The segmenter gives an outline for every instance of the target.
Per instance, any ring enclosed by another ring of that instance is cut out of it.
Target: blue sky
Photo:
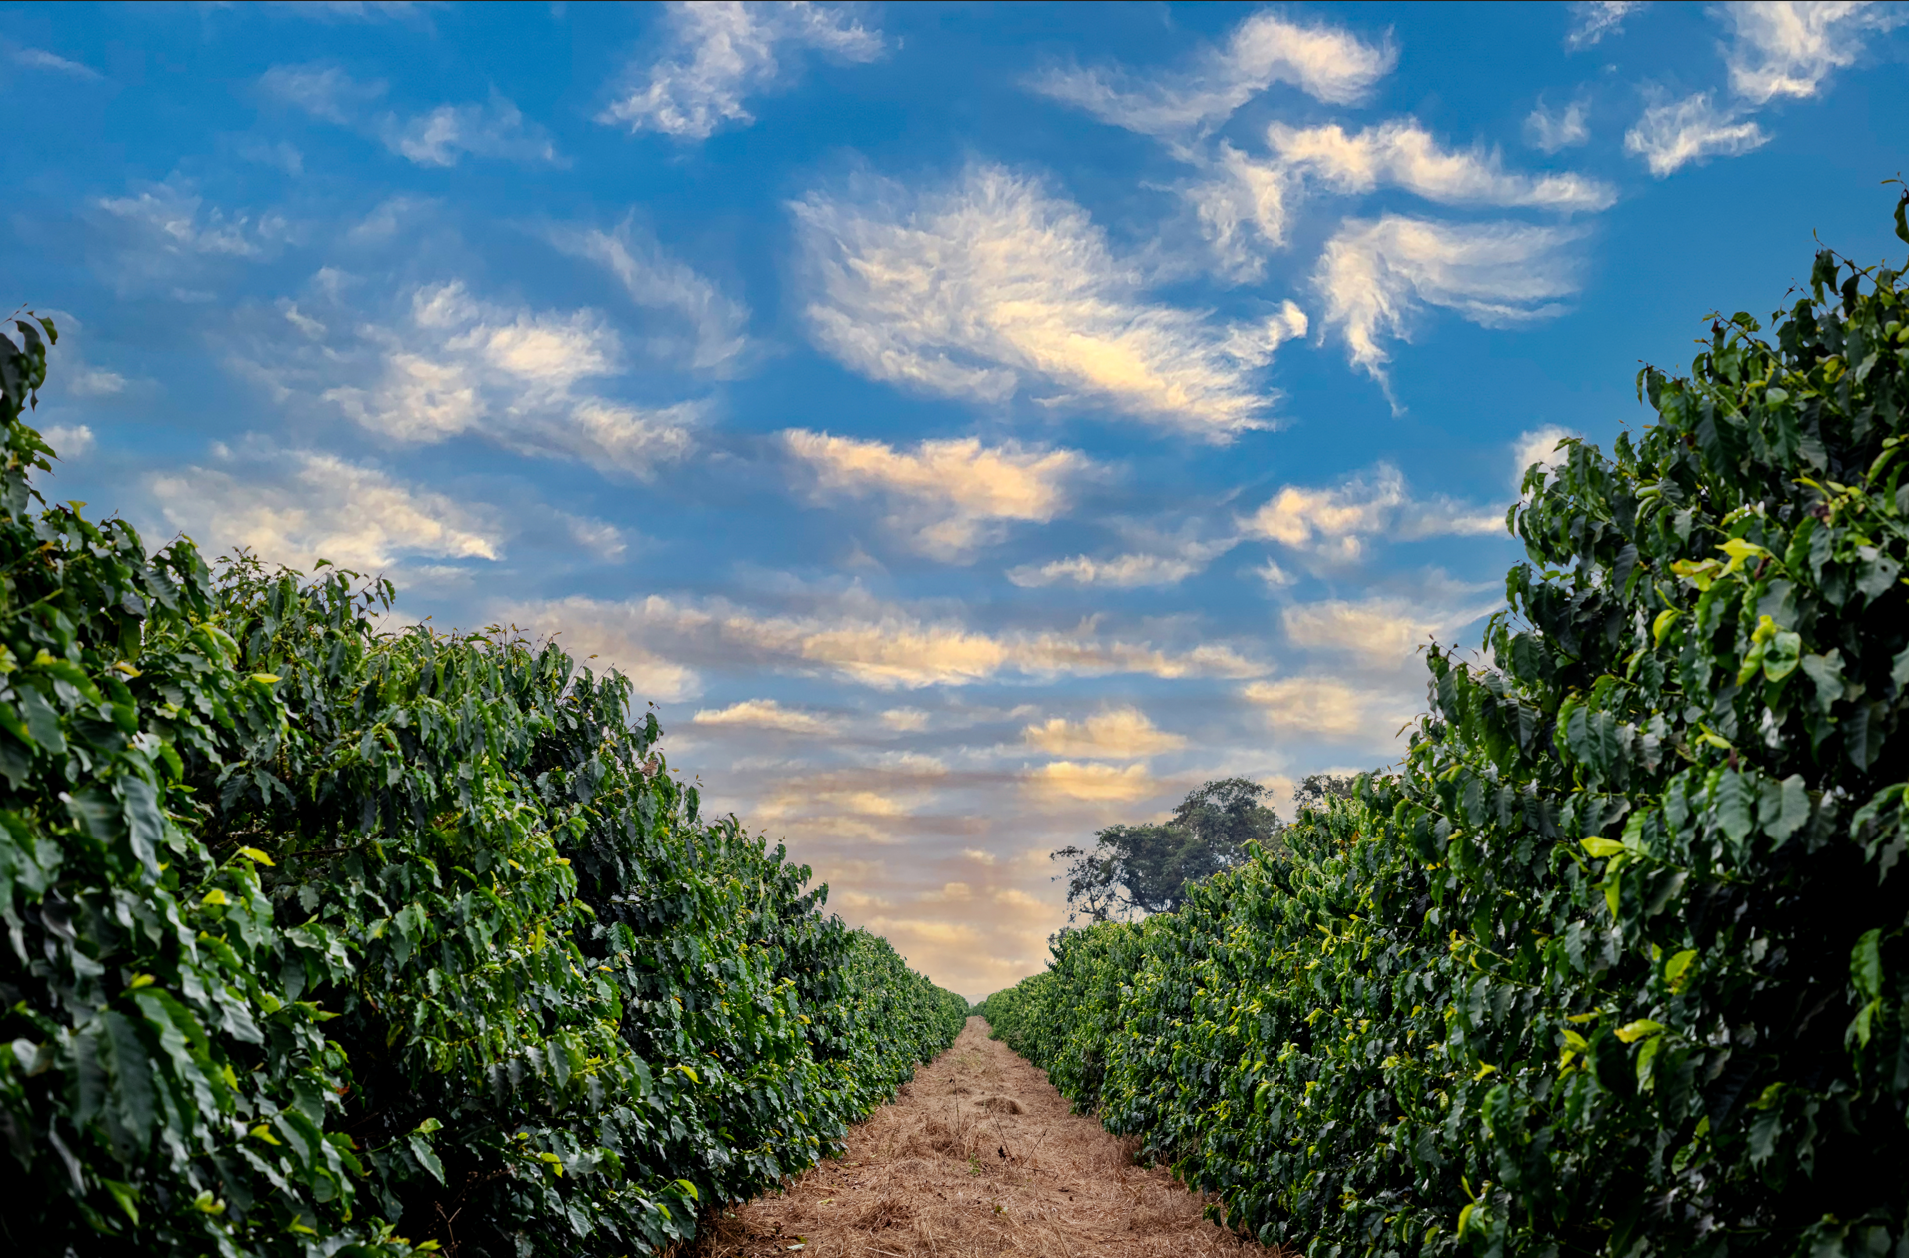
[[[1063,912],[1046,853],[1112,822],[1154,818],[1208,777],[1250,775],[1285,795],[1304,773],[1384,764],[1423,696],[1420,642],[1474,642],[1516,552],[1502,528],[1519,469],[1564,432],[1602,442],[1643,420],[1631,384],[1639,363],[1684,364],[1710,310],[1774,309],[1822,242],[1872,262],[1892,252],[1885,180],[1904,168],[1909,11],[1890,5],[430,6],[0,6],[0,88],[7,112],[4,298],[54,313],[65,330],[41,416],[64,458],[48,494],[133,520],[155,545],[177,532],[306,568],[319,556],[395,579],[403,616],[449,627],[510,622],[622,667],[661,713],[673,762],[824,877],[843,916],[882,932],[938,981],[978,996],[1039,968]]]

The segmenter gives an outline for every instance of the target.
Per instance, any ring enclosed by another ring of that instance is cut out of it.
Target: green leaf
[[[31,734],[32,741],[51,756],[66,755],[67,747],[58,716],[37,688],[30,685],[20,685],[16,692],[20,710]]]
[[[1665,1030],[1664,1024],[1648,1019],[1639,1019],[1631,1022],[1619,1028],[1615,1033],[1620,1041],[1628,1044],[1643,1038],[1660,1034]]]
[[[1802,640],[1800,634],[1784,631],[1776,634],[1762,655],[1762,665],[1765,677],[1772,682],[1780,682],[1796,670],[1800,661]]]
[[[1755,799],[1750,785],[1744,774],[1734,770],[1725,770],[1719,780],[1715,794],[1718,823],[1733,844],[1741,844],[1753,830]]]
[[[1861,936],[1851,952],[1850,976],[1859,993],[1864,997],[1871,1000],[1879,999],[1882,994],[1882,967],[1880,951],[1881,928],[1872,928]]]
[[[444,1167],[428,1140],[419,1134],[413,1133],[407,1136],[408,1147],[421,1166],[441,1184],[446,1183]]]
[[[1764,829],[1779,845],[1788,840],[1810,820],[1812,805],[1805,781],[1800,774],[1792,774],[1780,783],[1780,800],[1775,816],[1764,821]]]
[[[134,1141],[134,1154],[142,1153],[152,1127],[155,1109],[155,1097],[151,1059],[134,1023],[116,1010],[106,1010],[99,1016],[106,1032],[105,1041],[110,1050],[112,1090],[110,1105],[115,1115]]]
[[[136,1204],[138,1192],[135,1186],[119,1181],[102,1178],[100,1182],[108,1191],[116,1203],[135,1227],[139,1224],[139,1212]]]

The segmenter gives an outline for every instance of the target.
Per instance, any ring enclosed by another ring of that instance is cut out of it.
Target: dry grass
[[[1113,1255],[1130,1258],[1256,1253],[1274,1254],[1203,1219],[1204,1199],[1188,1192],[1163,1170],[1133,1165],[1134,1142],[1113,1137],[1090,1117],[1076,1116],[1042,1073],[987,1036],[986,1022],[972,1017],[956,1044],[848,1136],[848,1149],[788,1185],[786,1193],[760,1198],[723,1212],[694,1252],[704,1258],[787,1258],[792,1249],[803,1258],[964,1258],[999,1255],[1050,1258]]]

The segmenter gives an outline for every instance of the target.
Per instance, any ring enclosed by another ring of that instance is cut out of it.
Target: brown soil
[[[1145,1258],[1229,1254],[1275,1254],[1202,1218],[1206,1199],[1188,1192],[1163,1170],[1134,1165],[1135,1142],[1110,1135],[1091,1117],[1076,1115],[1041,1072],[988,1036],[986,1021],[975,1017],[950,1050],[920,1070],[896,1098],[849,1132],[845,1154],[823,1162],[773,1195],[724,1210],[694,1252],[713,1258],[884,1258],[1009,1256]]]

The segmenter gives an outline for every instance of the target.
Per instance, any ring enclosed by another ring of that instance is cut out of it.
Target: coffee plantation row
[[[1508,520],[1530,557],[1508,573],[1508,608],[1489,622],[1483,664],[1431,650],[1429,705],[1397,770],[1364,778],[1355,799],[1310,811],[1252,860],[1203,884],[1179,912],[1064,933],[1048,970],[983,1003],[997,1033],[1115,1131],[1136,1134],[1245,1230],[1320,1255],[1909,1255],[1909,867],[1909,727],[1909,305],[1895,269],[1858,270],[1822,253],[1805,295],[1766,333],[1748,313],[1716,321],[1687,378],[1639,374],[1656,421],[1604,454],[1579,441],[1530,474]]]
[[[438,1249],[499,1256],[651,1253],[693,1234],[699,1212],[748,1196],[811,1164],[961,1029],[967,1002],[909,970],[888,943],[825,915],[808,873],[728,819],[703,819],[696,791],[667,772],[653,714],[633,721],[629,684],[510,633],[379,632],[391,587],[323,568],[308,581],[241,556],[212,570],[184,539],[152,555],[124,522],[88,523],[75,505],[43,508],[30,480],[53,453],[26,420],[45,373],[52,324],[22,320],[0,349],[7,445],[0,508],[0,1011],[0,1121],[8,1149],[0,1248],[17,1255],[397,1255]]]

